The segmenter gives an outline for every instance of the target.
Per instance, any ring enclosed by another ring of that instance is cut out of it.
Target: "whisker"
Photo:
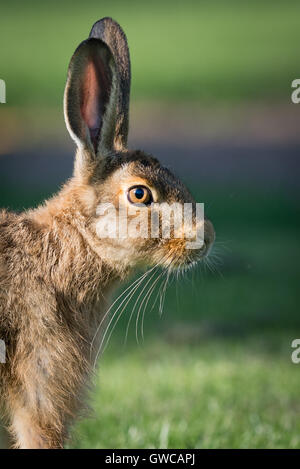
[[[129,330],[130,324],[136,307],[140,297],[149,282],[148,281],[143,290],[140,294],[135,303],[130,315],[126,330],[125,340],[124,343],[128,342],[127,341]],[[166,256],[164,256],[160,259],[156,265],[157,268],[159,268],[159,263],[162,263],[168,261],[168,260],[171,256],[170,254]],[[137,335],[136,333],[136,338],[138,344],[138,340]],[[150,280],[151,280],[153,276],[149,279]]]
[[[163,274],[163,273],[164,272],[160,273],[153,284],[149,290],[147,295],[147,299],[143,309],[142,317],[141,322],[141,335],[143,342],[144,340],[144,319],[147,306],[152,295],[154,290],[157,283]],[[146,295],[145,297],[140,307],[142,307],[142,305],[146,298]],[[137,323],[136,326],[137,328]]]
[[[162,294],[160,300],[160,307],[159,312],[160,316],[162,316],[163,310],[163,306],[164,304],[166,291],[168,283],[171,270],[169,268],[166,272],[166,279],[164,283],[163,289],[162,290]]]
[[[131,313],[126,331],[126,340],[127,342],[127,338],[130,325],[131,320],[140,298],[142,298],[141,297],[147,286],[151,281],[154,276],[155,276],[156,272],[157,271],[155,271],[148,280],[139,294],[137,299],[135,303]],[[138,335],[136,333],[136,337],[137,343],[139,343],[138,339]]]
[[[152,304],[151,310],[149,311],[153,311],[154,308],[158,299],[162,285],[163,285],[163,281],[162,281],[159,287],[157,294],[153,303]],[[161,276],[163,276],[165,274],[165,270],[163,271]]]
[[[131,312],[130,315],[127,325],[126,330],[124,342],[125,345],[127,342],[129,330],[132,318],[134,314],[135,309],[140,298],[143,292],[155,274],[157,272],[155,271],[148,280],[146,284],[143,288],[135,302],[135,303]],[[155,265],[156,269],[158,268],[157,264],[156,266]]]
[[[105,314],[98,327],[95,335],[93,341],[94,341],[97,333],[99,332],[100,328],[104,321],[107,316],[119,299],[129,290],[131,290],[129,292],[122,301],[112,316],[102,338],[99,348],[97,352],[96,357],[94,363],[94,367],[101,351],[101,349],[109,328],[116,314],[121,307],[129,296],[131,297],[142,282],[153,270],[156,266],[155,266],[149,270],[137,279],[127,288],[125,290],[113,303],[110,307]]]
[[[141,282],[137,285],[131,291],[122,302],[119,306],[117,310],[115,312],[112,318],[112,321],[123,304],[126,301],[126,302],[120,311],[114,324],[111,330],[107,339],[104,347],[103,348],[103,352],[104,352],[109,342],[113,332],[116,326],[124,311],[131,299],[142,283],[142,281],[146,278],[143,278]],[[108,327],[107,330],[108,332]]]
[[[127,287],[114,301],[104,315],[98,326],[91,342],[90,349],[90,355],[92,352],[92,350],[94,342],[102,325],[109,313],[112,309],[113,307],[126,292],[130,289],[142,278],[146,275],[149,271],[145,273],[144,273]],[[153,270],[152,268],[150,271]]]

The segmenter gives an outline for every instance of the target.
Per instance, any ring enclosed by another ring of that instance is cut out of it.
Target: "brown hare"
[[[108,17],[94,24],[88,39],[79,44],[70,62],[64,100],[64,108],[66,125],[77,146],[73,176],[58,194],[36,209],[17,214],[3,210],[0,214],[0,338],[6,344],[6,363],[0,363],[0,388],[2,404],[16,448],[62,448],[73,420],[84,406],[85,396],[98,350],[104,316],[108,309],[107,299],[115,288],[139,265],[158,266],[169,269],[181,269],[199,260],[207,254],[214,240],[214,231],[210,222],[205,219],[203,242],[198,249],[187,249],[187,238],[177,237],[173,226],[172,236],[164,238],[160,226],[158,237],[98,236],[102,218],[98,208],[102,204],[111,203],[120,213],[120,204],[124,207],[134,206],[138,212],[150,214],[151,207],[156,203],[195,203],[187,188],[153,157],[141,151],[127,150],[130,83],[130,60],[126,37],[118,24]],[[198,222],[193,213],[192,222],[194,228]]]

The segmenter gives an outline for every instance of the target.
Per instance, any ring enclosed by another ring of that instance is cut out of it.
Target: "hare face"
[[[90,234],[98,248],[99,254],[112,267],[117,266],[125,269],[134,267],[138,264],[153,265],[159,265],[176,269],[185,268],[195,263],[207,254],[214,240],[214,231],[211,223],[207,220],[197,220],[195,216],[195,201],[188,190],[168,169],[161,166],[157,159],[140,151],[128,151],[107,157],[96,167],[93,182],[89,184],[93,189],[94,195],[91,199],[92,205],[88,210],[92,215],[89,226]],[[193,246],[192,241],[196,237],[197,225],[202,223],[200,246]],[[184,209],[186,205],[191,207],[193,213],[189,220],[184,219]],[[190,230],[191,235],[186,234],[184,230],[184,222]]]

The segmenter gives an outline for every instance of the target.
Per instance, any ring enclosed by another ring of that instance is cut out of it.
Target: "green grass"
[[[35,105],[60,106],[69,59],[79,42],[86,38],[94,21],[104,16],[112,16],[120,22],[127,33],[131,51],[133,71],[133,99],[150,98],[171,100],[196,99],[208,102],[282,98],[290,101],[291,81],[300,74],[297,62],[300,34],[298,20],[300,12],[300,4],[295,0],[254,0],[250,2],[243,0],[216,0],[208,2],[188,0],[184,2],[173,0],[142,2],[135,0],[128,1],[90,0],[85,3],[78,0],[38,2],[34,0],[12,0],[1,5],[0,56],[0,77],[6,80],[8,105]]]
[[[93,399],[94,417],[79,424],[73,442],[73,447],[80,448],[256,448],[300,447],[300,424],[297,415],[300,409],[299,398],[299,369],[289,361],[289,337],[285,340],[278,338],[277,346],[284,348],[280,354],[275,348],[274,353],[266,352],[264,344],[269,339],[262,335],[259,340],[211,340],[198,345],[181,344],[173,346],[162,341],[154,340],[145,347],[120,353],[115,349],[114,353],[103,358],[100,376],[97,381],[98,391]]]

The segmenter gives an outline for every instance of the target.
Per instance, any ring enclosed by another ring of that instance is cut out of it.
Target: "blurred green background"
[[[216,226],[217,240],[209,265],[201,266],[177,281],[171,279],[167,289],[163,315],[159,316],[158,305],[147,308],[144,327],[145,341],[136,342],[134,316],[126,346],[123,341],[134,300],[129,304],[120,320],[102,357],[91,402],[94,410],[90,417],[77,424],[69,446],[79,448],[259,448],[300,447],[299,400],[300,367],[291,362],[291,341],[300,336],[299,291],[300,230],[299,195],[300,107],[290,101],[292,79],[299,78],[300,3],[295,1],[156,1],[148,2],[126,1],[12,1],[1,5],[0,52],[0,77],[7,83],[7,104],[0,106],[0,206],[18,210],[36,205],[59,188],[64,179],[71,175],[73,150],[63,124],[61,105],[68,61],[78,43],[86,38],[93,23],[102,16],[111,16],[118,20],[127,34],[131,52],[133,80],[132,87],[131,143],[152,152],[173,169],[188,183],[197,200],[205,203],[206,213]]]
[[[22,105],[60,105],[66,71],[66,65],[78,42],[86,37],[92,24],[100,17],[111,16],[118,19],[127,33],[132,57],[133,78],[132,99],[147,98],[186,100],[200,99],[208,101],[249,99],[275,97],[285,97],[287,85],[294,76],[298,53],[300,4],[296,1],[269,0],[226,0],[201,1],[154,0],[150,2],[111,0],[89,0],[84,4],[78,0],[45,2],[13,0],[1,4],[1,75],[10,85],[9,99],[11,104]]]

